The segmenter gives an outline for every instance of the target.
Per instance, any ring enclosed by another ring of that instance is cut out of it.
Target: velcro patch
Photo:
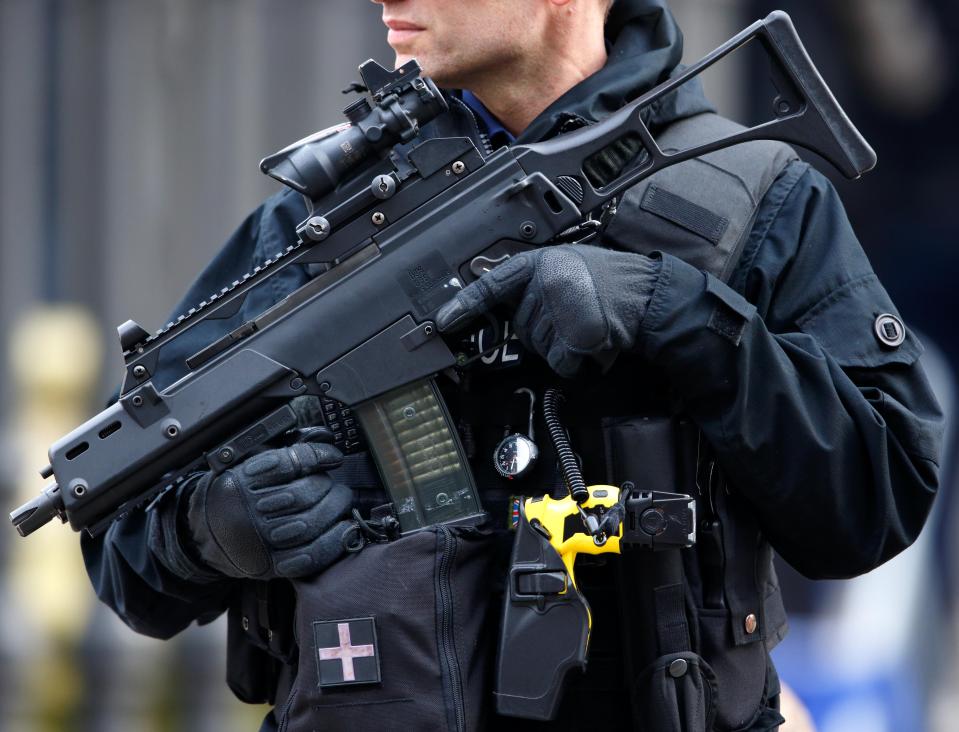
[[[381,677],[374,617],[314,622],[313,626],[318,672],[318,684],[320,688],[350,685],[381,683]]]
[[[717,304],[708,322],[707,327],[728,340],[737,348],[740,344],[745,330],[755,311],[755,307],[739,294],[711,275],[706,275],[706,291],[715,297]]]
[[[655,185],[650,185],[641,204],[641,208],[686,229],[691,232],[700,236],[715,245],[720,243],[729,226],[729,219],[718,215],[699,205]]]

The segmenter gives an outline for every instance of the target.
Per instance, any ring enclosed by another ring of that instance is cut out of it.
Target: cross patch
[[[321,688],[325,687],[360,684],[379,683],[381,680],[374,619],[370,617],[328,621],[314,621],[313,626],[319,679],[318,683]]]

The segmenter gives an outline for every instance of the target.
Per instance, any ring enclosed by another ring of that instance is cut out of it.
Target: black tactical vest
[[[749,508],[723,480],[711,451],[664,379],[639,358],[623,355],[608,373],[592,372],[563,385],[567,396],[564,417],[588,484],[643,480],[649,489],[694,494],[699,516],[698,546],[666,557],[639,552],[577,567],[577,576],[594,612],[588,673],[569,684],[558,721],[548,724],[550,730],[595,728],[657,730],[731,730],[773,728],[779,716],[765,707],[780,689],[766,654],[785,634],[786,620],[768,546]],[[668,168],[627,191],[605,233],[604,245],[638,253],[668,252],[727,283],[736,269],[759,206],[769,188],[796,155],[786,144],[751,142]],[[501,537],[500,562],[508,555],[511,496],[563,492],[540,413],[536,438],[543,453],[535,469],[519,481],[505,481],[492,468],[493,449],[506,432],[526,430],[529,404],[513,392],[526,387],[540,395],[558,380],[543,361],[525,353],[514,339],[475,363],[457,384],[443,381],[441,387],[471,463],[484,505]],[[249,666],[264,656],[243,656],[241,634],[231,632],[231,686],[247,701],[275,700],[295,715],[296,684],[289,664],[280,673],[279,688],[262,693],[263,680]],[[715,114],[701,114],[672,124],[657,137],[661,148],[670,153],[731,134],[739,127]],[[495,717],[490,693],[488,711],[469,715],[491,730],[542,728],[535,722]],[[265,638],[263,624],[246,622],[245,631],[260,648],[279,656],[276,632]],[[306,708],[290,728],[325,728],[321,712]],[[232,627],[240,623],[239,616],[267,612],[251,595],[249,613],[234,612]],[[611,444],[625,445],[635,464],[615,457]],[[500,598],[495,596],[488,623],[495,626]],[[379,706],[378,711],[397,722],[403,715]],[[296,655],[284,641],[287,665]],[[301,620],[312,610],[301,606],[296,611]],[[502,590],[502,581],[492,580],[494,595]]]

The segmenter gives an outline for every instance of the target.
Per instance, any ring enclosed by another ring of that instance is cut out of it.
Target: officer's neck
[[[485,74],[477,74],[467,86],[512,135],[517,136],[542,112],[561,96],[585,79],[600,70],[606,64],[607,56],[603,34],[590,34],[594,43],[587,43],[583,37],[563,39],[540,52],[520,57]]]

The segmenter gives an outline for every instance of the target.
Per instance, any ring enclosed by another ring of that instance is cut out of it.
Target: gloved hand
[[[196,551],[205,564],[227,576],[262,579],[302,577],[319,572],[331,564],[343,553],[342,537],[351,524],[343,520],[352,505],[352,493],[346,486],[336,483],[326,471],[342,464],[342,454],[332,445],[316,442],[301,442],[293,445],[256,454],[235,467],[215,476],[209,473],[201,477],[189,498],[185,519]]]
[[[441,331],[455,330],[499,303],[515,306],[514,331],[525,346],[547,360],[554,371],[565,377],[574,376],[588,356],[604,360],[635,347],[638,334],[661,268],[660,260],[640,254],[616,251],[589,245],[557,245],[515,255],[466,287],[438,311],[436,321]]]

